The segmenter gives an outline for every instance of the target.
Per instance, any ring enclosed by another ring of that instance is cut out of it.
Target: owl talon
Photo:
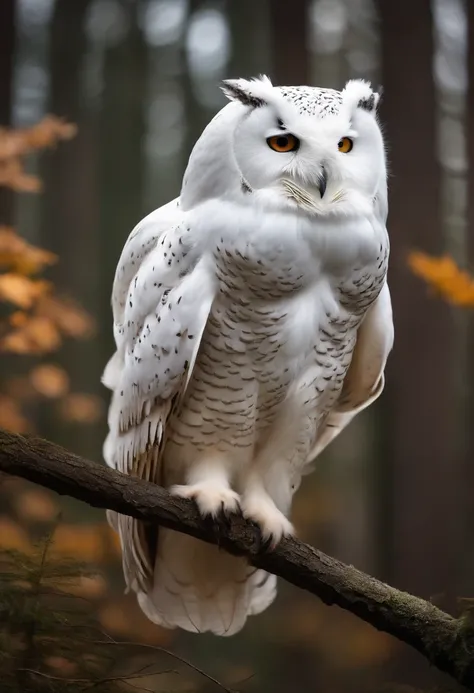
[[[230,513],[225,511],[224,507],[222,507],[219,513],[213,520],[213,531],[216,538],[217,544],[220,548],[221,542],[221,538],[226,535],[229,529],[230,525]]]
[[[276,543],[275,545],[270,537],[264,538],[263,534],[261,532],[260,535],[260,540],[259,553],[263,554],[268,553],[272,551],[276,548]]]
[[[201,514],[205,517],[209,516],[214,520],[218,519],[220,516],[235,513],[239,507],[239,494],[224,486],[211,483],[201,482],[190,485],[176,485],[170,488],[170,494],[186,498],[193,499],[196,503]]]
[[[222,530],[222,519],[223,515],[219,512],[220,513],[214,516],[210,514],[202,515],[202,519],[205,526],[209,533],[213,536],[217,546],[220,547],[220,538],[223,533]]]
[[[260,493],[257,495],[247,496],[242,499],[242,511],[244,517],[256,523],[260,529],[262,542],[261,547],[261,552],[273,551],[284,536],[290,535],[294,534],[294,529],[291,523],[277,507],[267,494]]]

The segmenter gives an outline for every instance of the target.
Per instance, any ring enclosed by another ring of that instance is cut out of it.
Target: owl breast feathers
[[[385,364],[393,342],[392,310],[386,278],[389,244],[386,228],[387,196],[384,148],[376,113],[378,96],[365,81],[350,81],[341,92],[309,87],[274,87],[265,76],[255,80],[227,80],[222,88],[231,101],[209,123],[192,151],[179,197],[142,219],[127,240],[116,270],[112,300],[116,349],[105,370],[102,381],[112,391],[104,453],[108,466],[168,488],[174,494],[195,500],[201,513],[213,517],[239,510],[258,525],[270,549],[293,530],[290,518],[292,498],[308,466],[354,416],[377,398],[383,389]],[[276,598],[276,577],[252,567],[245,558],[232,556],[190,537],[109,512],[109,521],[120,535],[125,579],[146,615],[159,625],[228,636],[240,631],[249,615],[261,612]]]

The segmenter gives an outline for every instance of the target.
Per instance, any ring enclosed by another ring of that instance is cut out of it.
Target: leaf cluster
[[[456,306],[469,307],[474,307],[474,278],[466,271],[459,268],[455,261],[449,256],[434,257],[421,252],[412,251],[408,257],[408,263],[413,273],[422,279],[433,293],[441,297],[449,303]]]
[[[88,338],[95,332],[92,318],[77,302],[60,294],[52,282],[45,278],[45,271],[59,260],[53,253],[30,244],[11,227],[0,225],[0,353],[27,356],[33,365],[30,371],[22,377],[8,378],[0,384],[0,427],[23,433],[31,430],[32,425],[25,412],[30,404],[38,399],[57,400],[59,416],[68,422],[91,423],[97,421],[102,412],[100,401],[93,396],[69,391],[69,380],[65,371],[55,364],[44,362],[44,356],[57,352],[66,338],[79,339]],[[20,129],[0,128],[0,185],[16,192],[39,192],[42,188],[40,179],[25,172],[25,156],[55,146],[61,141],[70,139],[76,135],[76,126],[53,116],[47,116],[32,128]]]

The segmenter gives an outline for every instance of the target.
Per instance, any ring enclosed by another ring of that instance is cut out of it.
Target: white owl
[[[191,153],[179,198],[151,213],[136,226],[125,244],[115,275],[112,300],[116,349],[104,372],[103,382],[112,392],[104,454],[108,466],[164,486],[173,493],[195,500],[201,513],[218,521],[220,513],[240,511],[258,524],[270,547],[293,530],[289,517],[293,495],[311,462],[353,417],[380,395],[384,385],[384,367],[393,342],[392,309],[386,278],[388,256],[386,171],[383,140],[376,113],[379,96],[364,80],[350,80],[342,91],[305,87],[274,87],[266,77],[225,81],[223,89],[230,101],[207,126]],[[251,567],[245,558],[232,556],[194,538],[110,512],[109,519],[120,535],[126,584],[137,593],[140,606],[151,620],[163,626],[230,636],[242,628],[248,615],[262,612],[276,597],[276,577]]]

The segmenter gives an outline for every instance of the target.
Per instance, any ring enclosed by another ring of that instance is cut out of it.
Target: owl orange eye
[[[277,152],[288,152],[298,150],[300,142],[294,135],[290,134],[284,135],[278,135],[267,138],[267,142],[270,148]]]
[[[353,146],[353,140],[348,137],[343,137],[338,143],[338,148],[340,152],[344,153],[348,153],[352,150]]]

